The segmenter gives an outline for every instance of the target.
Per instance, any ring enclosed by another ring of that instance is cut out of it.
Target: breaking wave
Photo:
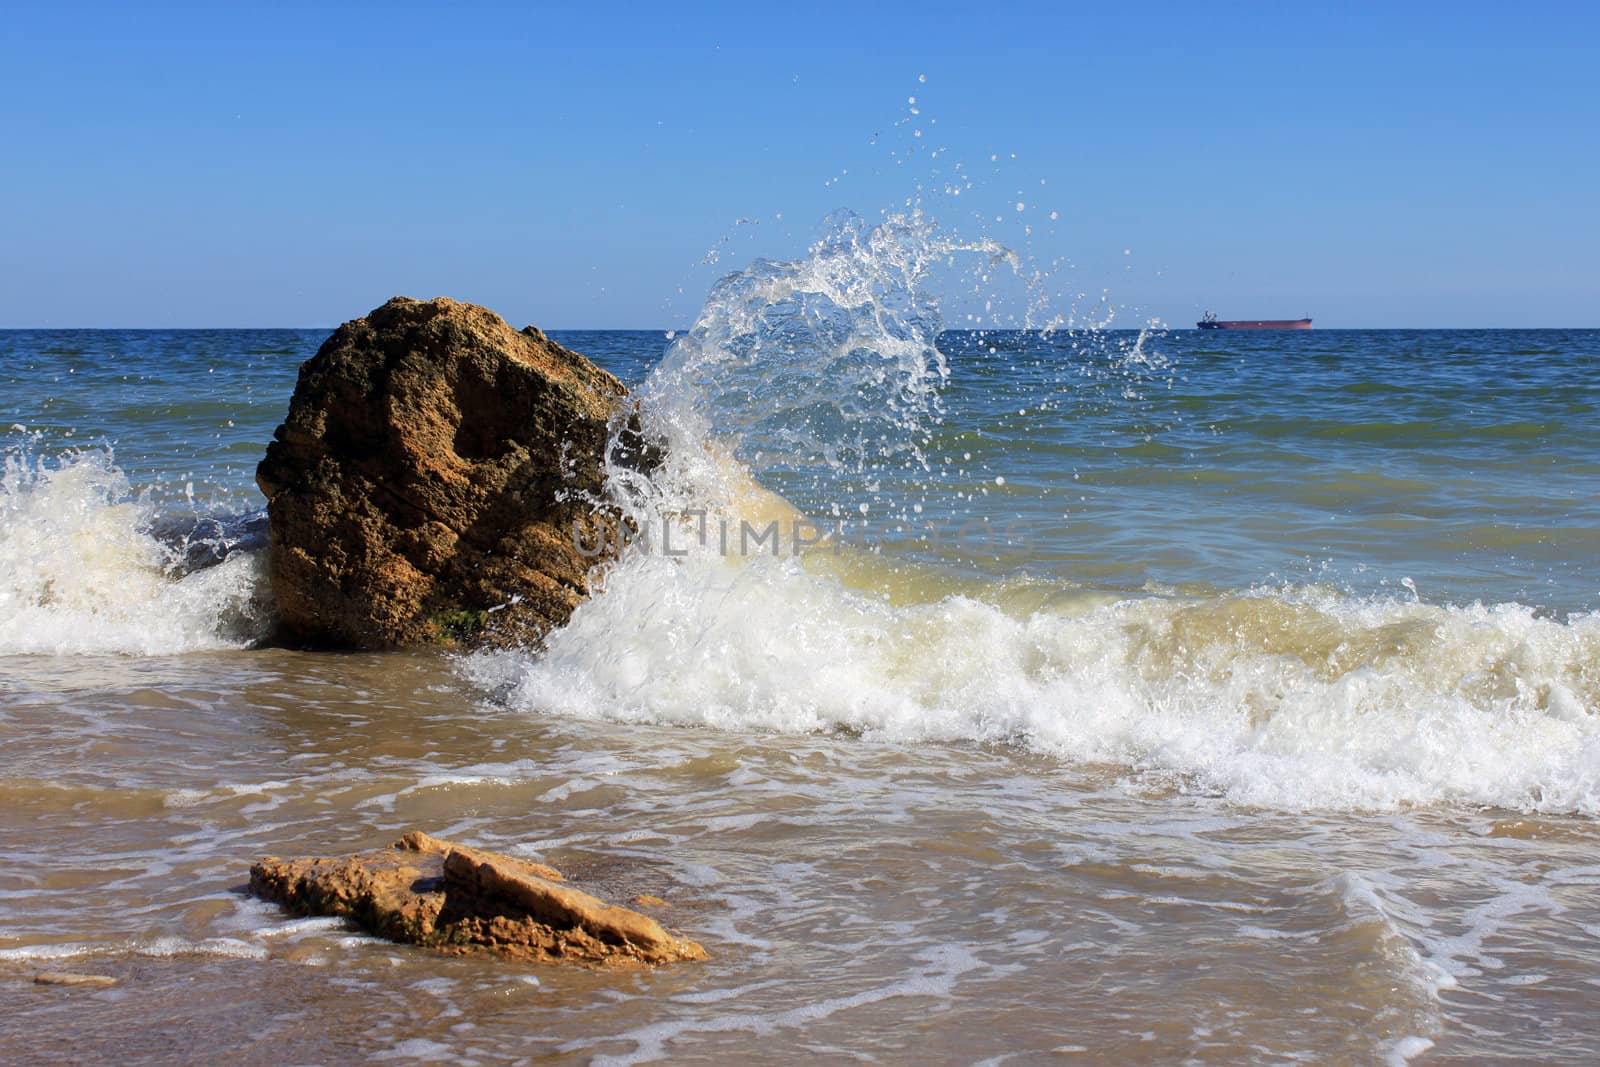
[[[1095,767],[1148,788],[1208,791],[1242,804],[1282,809],[1382,809],[1442,803],[1500,806],[1525,811],[1600,814],[1600,615],[1547,616],[1523,604],[1436,604],[1302,584],[1188,594],[1101,590],[1021,577],[984,580],[902,543],[891,553],[796,546],[785,524],[776,551],[732,552],[692,531],[805,520],[835,532],[935,513],[984,519],[980,481],[948,464],[939,292],[983,290],[993,272],[1017,272],[1017,257],[991,240],[962,240],[915,211],[869,223],[841,214],[803,258],[757,261],[717,283],[696,321],[638,390],[645,433],[667,444],[665,465],[645,477],[619,455],[609,478],[613,500],[640,530],[683,530],[676,555],[641,541],[599,577],[599,590],[540,651],[474,655],[462,670],[509,706],[532,713],[744,731],[839,732],[880,741],[999,744]],[[23,447],[6,454],[0,477],[0,653],[156,655],[247,646],[265,638],[272,617],[262,573],[262,517],[161,513],[132,489],[107,450],[81,450],[43,461]],[[1143,340],[1090,339],[1135,389],[1172,372]]]
[[[1057,592],[1051,607],[1022,612],[964,594],[898,607],[808,571],[799,562],[766,559],[741,566],[640,556],[622,562],[601,595],[582,607],[542,656],[481,656],[469,669],[517,708],[595,718],[788,732],[845,730],[886,741],[969,741],[1011,744],[1077,762],[1116,765],[1152,785],[1218,792],[1237,802],[1276,808],[1384,808],[1447,801],[1547,812],[1600,810],[1600,617],[1556,622],[1518,605],[1451,607],[1350,599],[1326,590],[1286,590],[1194,600]]]
[[[646,430],[669,444],[667,464],[647,478],[619,463],[612,472],[614,499],[641,529],[686,528],[686,552],[670,555],[635,544],[543,652],[476,655],[463,669],[511,706],[536,713],[741,730],[847,732],[889,742],[993,742],[1109,769],[1147,786],[1210,791],[1242,804],[1291,809],[1385,808],[1446,802],[1600,814],[1600,617],[1547,618],[1520,604],[1439,606],[1303,586],[1197,596],[1121,595],[1019,580],[957,590],[924,563],[869,555],[846,560],[828,551],[731,553],[691,531],[698,524],[789,516],[789,500],[819,523],[855,519],[937,497],[943,472],[925,448],[941,417],[940,389],[949,371],[938,348],[939,304],[928,292],[931,271],[955,269],[977,278],[1015,263],[997,244],[958,241],[915,212],[871,226],[846,215],[800,261],[758,261],[716,285],[698,319],[640,390]],[[1149,363],[1140,338],[1127,351],[1130,367]]]

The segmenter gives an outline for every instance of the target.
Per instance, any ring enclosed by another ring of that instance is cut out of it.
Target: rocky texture
[[[69,972],[41,972],[33,975],[33,982],[38,985],[92,988],[109,988],[119,984],[119,979],[104,975]]]
[[[579,549],[599,539],[574,539],[574,522],[614,531],[614,520],[593,509],[603,486],[603,450],[626,391],[618,380],[529,327],[518,333],[488,309],[441,298],[425,302],[398,296],[365,317],[342,325],[301,369],[289,411],[256,474],[269,503],[269,570],[284,640],[305,645],[370,649],[462,642],[532,643],[566,619],[588,591],[587,572],[596,561]]]
[[[521,960],[548,961],[561,960],[592,964],[656,964],[706,958],[701,945],[672,935],[647,915],[611,905],[567,885],[558,871],[537,864],[441,840],[413,830],[389,849],[330,859],[264,859],[251,869],[251,891],[298,914],[347,916],[379,936],[456,953],[490,952]]]

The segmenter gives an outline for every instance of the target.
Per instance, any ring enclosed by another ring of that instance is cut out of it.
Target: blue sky
[[[1206,307],[1234,317],[1314,314],[1319,326],[1600,326],[1600,83],[1593,60],[1600,15],[1584,5],[1384,5],[1292,10],[1288,5],[852,4],[790,5],[417,5],[9,4],[0,38],[0,326],[329,326],[397,294],[459,296],[547,328],[679,326],[689,321],[715,274],[759,254],[788,258],[804,250],[825,214],[842,207],[872,218],[946,178],[957,161],[978,179],[964,199],[931,198],[928,209],[962,233],[988,230],[1055,272],[1066,295],[1108,293],[1122,326],[1153,318],[1189,325]]]

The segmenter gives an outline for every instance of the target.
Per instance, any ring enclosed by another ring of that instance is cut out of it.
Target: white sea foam
[[[1548,620],[1519,605],[1444,607],[1397,599],[1359,599],[1320,589],[1273,589],[1210,598],[1053,596],[1065,608],[1007,611],[998,595],[888,598],[857,592],[836,577],[826,555],[729,557],[711,537],[680,557],[631,549],[541,655],[478,656],[466,669],[519,709],[615,720],[790,732],[848,730],[891,741],[1008,743],[1082,763],[1121,765],[1143,781],[1218,792],[1242,804],[1281,808],[1385,808],[1441,802],[1499,805],[1528,811],[1600,811],[1600,617]],[[920,442],[939,417],[938,308],[923,286],[930,265],[963,253],[1003,259],[1003,249],[954,241],[916,215],[890,218],[873,230],[849,219],[795,263],[758,262],[718,283],[689,336],[679,338],[643,389],[645,430],[670,444],[667,463],[647,478],[619,462],[610,469],[615,501],[641,529],[659,529],[687,515],[760,513],[762,523],[783,508],[726,457],[782,454],[781,467],[873,492],[875,475],[916,466]],[[927,585],[887,569],[872,584]]]
[[[152,535],[153,509],[130,494],[127,482],[106,451],[85,451],[54,463],[38,462],[22,454],[7,455],[0,478],[0,653],[124,653],[149,655],[246,645],[262,637],[268,621],[259,553],[239,552],[210,567],[184,574],[179,551]]]
[[[80,958],[101,954],[106,954],[107,950],[102,946],[74,943],[65,944],[46,944],[4,948],[0,948],[0,962],[20,962],[53,961]]]
[[[970,741],[1014,744],[1075,761],[1121,765],[1149,777],[1225,794],[1240,803],[1278,808],[1386,808],[1446,801],[1550,812],[1600,813],[1600,618],[1544,620],[1522,606],[1439,607],[1290,591],[1201,600],[1140,598],[1078,612],[1018,614],[967,596],[896,607],[790,562],[763,558],[746,564],[640,555],[624,561],[540,655],[480,656],[467,669],[519,709],[604,719],[788,732],[848,730],[895,742]]]
[[[390,1048],[371,1053],[367,1058],[376,1061],[401,1060],[413,1062],[433,1062],[459,1059],[459,1051],[453,1046],[423,1038],[417,1037],[401,1041]]]
[[[1434,1047],[1435,1041],[1419,1035],[1411,1035],[1394,1042],[1388,1050],[1386,1062],[1397,1067],[1409,1063],[1416,1057]]]
[[[33,962],[133,955],[151,957],[203,956],[236,959],[266,959],[270,953],[263,946],[228,937],[216,937],[193,940],[175,936],[161,936],[149,939],[139,939],[117,942],[43,944],[0,949],[0,962]]]

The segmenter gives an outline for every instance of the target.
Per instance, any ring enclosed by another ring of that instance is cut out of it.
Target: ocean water
[[[0,747],[0,1057],[10,1062],[389,1061],[680,1063],[787,1057],[878,1062],[1591,1062],[1600,1048],[1600,573],[1600,332],[1566,330],[1259,333],[945,329],[927,272],[965,257],[992,266],[1004,250],[940,240],[910,222],[842,225],[801,260],[753,263],[717,285],[691,329],[555,333],[635,387],[673,460],[650,482],[616,473],[613,498],[647,531],[544,653],[320,655],[273,648],[254,467],[322,330],[0,331]],[[536,857],[622,900],[646,891],[713,954],[707,964],[621,975],[439,958],[372,940],[336,922],[291,920],[238,891],[254,857],[376,848],[411,827]],[[107,991],[33,987],[29,976],[46,966],[122,977]]]

